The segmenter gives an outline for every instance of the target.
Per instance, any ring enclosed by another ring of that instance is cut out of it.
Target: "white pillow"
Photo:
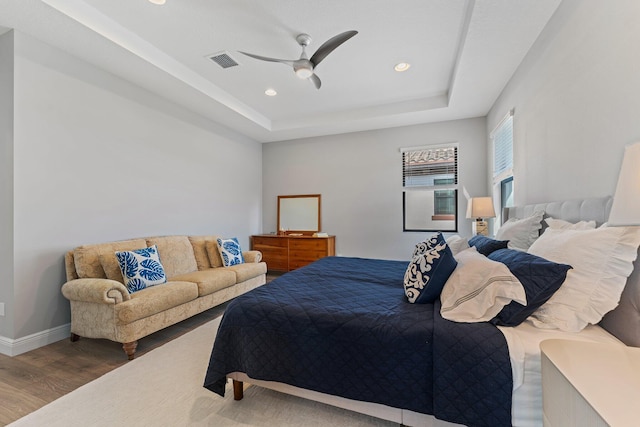
[[[447,238],[446,242],[454,256],[466,249],[470,247],[468,243],[468,239],[462,237],[458,235],[454,235]]]
[[[602,227],[597,229],[581,230],[548,229],[529,249],[529,253],[542,257],[554,262],[568,264],[574,267],[568,271],[566,279],[558,291],[529,318],[539,328],[558,329],[571,332],[579,332],[589,323],[597,324],[605,314],[617,306],[628,277],[632,271],[640,242],[640,227]]]
[[[447,281],[440,295],[441,303],[441,314],[443,318],[458,322],[477,322],[488,321],[495,317],[507,304],[514,300],[526,306],[526,294],[522,285],[504,264],[492,260],[477,252],[476,248],[472,247],[459,253],[456,258],[458,265]]]
[[[233,237],[228,239],[217,238],[217,243],[218,249],[222,259],[223,266],[227,267],[245,263],[241,247],[237,238]]]
[[[554,229],[572,229],[576,230],[595,229],[596,227],[596,222],[592,220],[593,221],[580,221],[576,223],[572,223],[564,220],[549,217],[544,219],[549,228]]]
[[[531,245],[539,236],[539,231],[542,227],[541,221],[544,215],[544,211],[536,211],[533,215],[522,219],[512,218],[506,221],[499,229],[496,234],[496,240],[509,240],[508,247],[514,249],[527,250]]]

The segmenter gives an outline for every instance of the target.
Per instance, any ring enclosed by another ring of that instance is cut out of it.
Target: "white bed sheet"
[[[549,339],[563,339],[596,342],[624,344],[600,326],[590,325],[578,333],[563,332],[558,330],[540,329],[533,326],[528,320],[516,327],[498,327],[505,337],[509,348],[513,374],[512,422],[514,427],[537,427],[542,426],[542,387],[540,342]]]

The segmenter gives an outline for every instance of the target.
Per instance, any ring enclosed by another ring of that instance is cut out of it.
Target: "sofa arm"
[[[62,292],[65,297],[70,300],[87,302],[113,304],[117,304],[131,299],[129,292],[123,284],[117,281],[103,278],[84,278],[82,279],[76,279],[66,282],[62,287]]]
[[[259,263],[262,259],[262,253],[259,251],[255,250],[252,250],[248,251],[244,251],[243,254],[244,259],[246,263]]]

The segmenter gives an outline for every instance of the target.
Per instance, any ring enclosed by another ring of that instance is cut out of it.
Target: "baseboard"
[[[15,356],[61,340],[70,337],[70,323],[67,324],[63,325],[43,331],[24,337],[16,339],[11,339],[6,337],[0,336],[0,353],[9,356]]]

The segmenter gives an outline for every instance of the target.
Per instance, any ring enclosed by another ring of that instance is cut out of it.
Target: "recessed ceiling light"
[[[157,5],[162,5],[166,3],[166,0],[147,0],[150,2]]]
[[[402,72],[407,70],[409,69],[411,65],[408,63],[404,62],[400,62],[394,66],[394,70],[398,72]]]
[[[265,95],[272,97],[277,95],[277,91],[271,88],[267,89],[264,91]]]

